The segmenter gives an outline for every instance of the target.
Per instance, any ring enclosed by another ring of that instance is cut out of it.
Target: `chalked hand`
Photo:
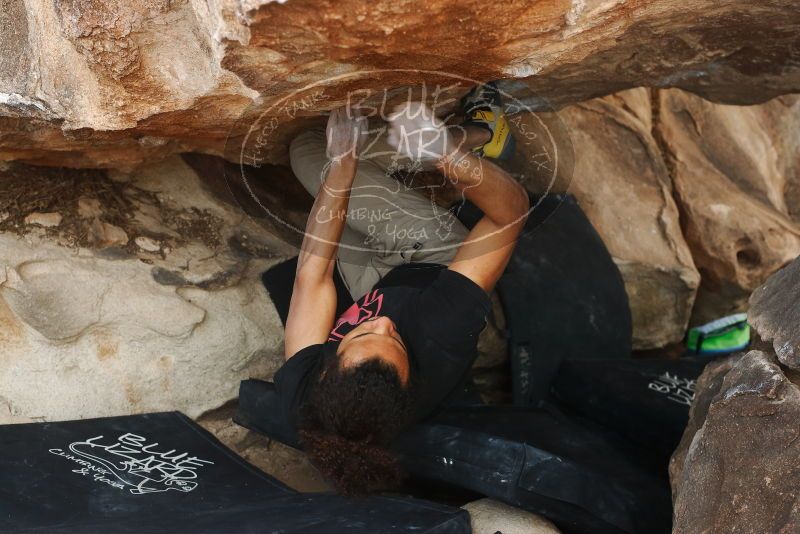
[[[327,157],[334,161],[339,161],[346,157],[357,158],[367,138],[367,118],[362,116],[357,108],[342,107],[332,111],[329,117],[326,130],[327,142]]]
[[[389,118],[389,132],[387,138],[388,143],[402,155],[425,166],[435,163],[455,151],[456,145],[446,125],[434,115],[431,109],[422,102],[409,102],[395,107]]]

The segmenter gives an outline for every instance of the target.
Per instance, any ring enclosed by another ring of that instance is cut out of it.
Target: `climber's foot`
[[[514,153],[515,141],[504,113],[501,96],[493,81],[476,87],[462,98],[461,105],[467,118],[462,126],[474,126],[488,130],[491,135],[490,140],[485,144],[477,147],[472,151],[481,156],[498,159],[509,159]]]

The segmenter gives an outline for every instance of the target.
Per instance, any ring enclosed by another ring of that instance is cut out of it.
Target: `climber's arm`
[[[515,247],[517,239],[524,227],[529,209],[529,198],[525,189],[501,168],[485,159],[480,159],[473,155],[460,151],[438,162],[438,167],[484,214],[483,218],[475,225],[458,251],[449,268],[466,276],[486,291],[490,291],[503,273]]]
[[[331,162],[326,178],[320,188],[309,216],[301,248],[285,331],[285,358],[289,359],[299,351],[311,345],[325,342],[334,324],[337,300],[333,277],[336,255],[346,221],[346,214],[358,162],[358,148],[363,136],[364,122],[358,116],[352,117],[342,109],[332,111],[327,129],[328,151]]]
[[[504,270],[513,252],[516,240],[524,226],[529,208],[529,201],[526,190],[503,170],[487,160],[478,158],[470,152],[469,146],[480,139],[467,129],[459,128],[462,132],[458,137],[422,102],[409,102],[396,106],[390,118],[388,142],[407,157],[422,164],[433,163],[463,194],[483,211],[484,216],[475,226],[459,249],[449,269],[464,275],[488,292],[492,289]]]
[[[337,300],[333,277],[336,254],[345,223],[345,217],[353,179],[355,175],[357,160],[353,158],[333,163],[319,191],[308,220],[304,239],[301,248],[285,331],[285,359],[289,358],[305,347],[326,341],[334,322]]]

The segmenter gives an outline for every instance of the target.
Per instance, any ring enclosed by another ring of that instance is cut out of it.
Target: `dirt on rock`
[[[191,241],[199,241],[211,249],[219,247],[222,241],[220,230],[223,221],[205,210],[172,208],[155,193],[125,182],[112,180],[104,170],[39,167],[21,164],[10,164],[0,171],[0,231],[24,236],[37,229],[63,246],[72,247],[98,248],[92,237],[92,225],[97,220],[123,230],[129,238],[127,244],[119,248],[133,255],[137,253],[136,237],[146,237],[173,248]],[[160,232],[145,228],[136,218],[136,212],[143,206],[150,207],[165,231]],[[30,225],[30,215],[52,213],[60,215],[61,223],[48,227]],[[88,213],[80,209],[81,204],[97,206],[96,213]]]
[[[104,171],[57,168],[46,168],[15,164],[0,172],[0,232],[9,232],[22,235],[30,232],[30,225],[26,224],[26,218],[35,213],[58,213],[63,218],[58,226],[47,228],[46,232],[49,237],[57,237],[62,244],[70,246],[88,246],[89,227],[78,211],[78,204],[80,199],[95,199],[101,202],[103,212],[101,219],[105,222],[124,228],[133,213],[132,201],[125,194],[123,186],[110,180]]]

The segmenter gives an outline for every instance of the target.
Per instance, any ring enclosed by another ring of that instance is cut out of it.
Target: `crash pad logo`
[[[149,442],[145,437],[130,433],[126,433],[113,440],[107,439],[102,435],[69,444],[68,450],[58,448],[50,449],[50,453],[62,457],[79,465],[73,472],[88,477],[99,483],[126,490],[135,495],[165,492],[171,490],[182,492],[189,492],[197,488],[198,469],[214,463],[183,452],[163,448],[156,442]]]
[[[666,372],[648,384],[648,389],[666,395],[669,400],[688,407],[692,404],[695,394],[696,380],[683,378],[668,372]]]

